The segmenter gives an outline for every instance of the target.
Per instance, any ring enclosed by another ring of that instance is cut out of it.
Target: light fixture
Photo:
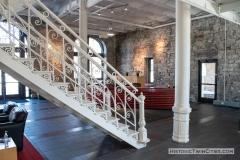
[[[113,30],[114,29],[110,27],[108,32],[108,36],[114,36]]]
[[[100,16],[101,14],[99,11],[98,15]]]
[[[109,37],[114,36],[112,25],[110,22],[110,26],[108,32],[108,36],[111,36]]]
[[[123,10],[127,11],[128,10],[127,5],[125,5],[125,9]]]
[[[111,9],[111,13],[114,13],[113,9]]]

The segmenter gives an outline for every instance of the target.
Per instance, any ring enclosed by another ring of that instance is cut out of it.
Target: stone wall
[[[105,47],[106,57],[107,62],[115,68],[117,68],[116,61],[116,39],[115,37],[111,37],[106,39],[101,39],[105,46],[103,47]],[[108,71],[111,72],[112,72],[112,70],[108,68]]]
[[[191,38],[192,42],[191,55],[191,91],[190,89],[191,94],[197,97],[198,85],[198,80],[197,82],[198,74],[198,60],[207,59],[217,59],[218,61],[217,74],[218,72],[217,81],[217,99],[223,100],[224,94],[223,92],[224,88],[224,75],[225,53],[225,20],[215,17],[211,17],[213,18],[209,18],[192,22],[192,33]],[[226,36],[227,34],[226,43],[226,70],[225,74],[226,78],[226,92],[225,96],[227,101],[238,101],[240,95],[239,92],[240,88],[239,87],[240,80],[239,76],[240,66],[239,68],[240,61],[239,57],[240,53],[240,26],[226,20],[226,30],[227,28]]]
[[[154,61],[154,82],[155,86],[162,87],[166,87],[174,84],[174,66],[175,56],[174,52],[175,46],[175,29],[174,25],[169,27],[166,27],[153,30],[146,30],[136,31],[131,33],[125,34],[121,34],[116,36],[117,42],[116,52],[117,58],[117,69],[123,74],[130,71],[130,75],[136,75],[134,71],[139,70],[142,72],[142,75],[146,75],[145,58],[153,57]]]
[[[140,70],[144,76],[146,73],[145,66],[145,58],[149,57],[153,57],[154,61],[154,84],[158,87],[167,87],[167,85],[174,85],[175,76],[175,25],[169,26],[152,30],[141,30],[124,34],[115,35],[115,42],[110,39],[104,40],[105,42],[114,43],[111,45],[106,45],[108,51],[115,51],[116,57],[116,66],[118,71],[124,75],[126,72],[130,72],[130,75],[135,75],[134,70]],[[198,94],[198,60],[211,59],[218,59],[218,66],[217,70],[218,74],[217,83],[218,86],[217,91],[217,99],[223,99],[224,73],[224,48],[224,39],[225,20],[215,17],[192,21],[191,42],[191,74],[190,95],[195,97],[197,100]],[[238,101],[240,94],[240,78],[239,74],[240,68],[240,61],[239,57],[240,53],[240,26],[227,21],[227,43],[226,50],[227,48],[226,65],[226,100],[231,101]]]

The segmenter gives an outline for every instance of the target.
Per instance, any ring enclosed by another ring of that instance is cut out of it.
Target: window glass
[[[91,37],[89,37],[88,42],[89,42],[89,46],[91,46],[99,55],[103,57],[103,48],[101,42]],[[88,65],[88,69],[90,74],[93,74],[94,77],[98,79],[102,79],[102,75],[103,75],[101,70],[99,70],[99,68],[91,62],[89,62]],[[74,48],[74,60],[77,64],[78,63],[78,59],[77,52],[78,52],[76,48]],[[101,64],[101,59],[97,57],[94,55],[91,57],[99,64]],[[76,70],[74,74],[74,78],[77,78],[77,74],[76,72],[78,71],[78,67],[79,66],[75,65],[74,66]],[[80,44],[78,40],[74,41],[80,46]],[[93,52],[89,50],[89,53]]]
[[[18,82],[14,82],[8,83],[6,81],[6,95],[20,94],[19,93],[19,83]]]
[[[79,46],[80,46],[80,41],[78,39],[74,42]],[[78,52],[78,51],[74,46],[74,52]]]
[[[11,25],[11,34],[15,36],[15,38],[11,36],[10,37],[8,33],[7,35],[7,31],[6,33],[5,30],[8,31],[8,23],[6,22],[0,22],[0,42],[3,43],[10,43],[10,39],[12,40],[15,45],[15,47],[19,47],[19,43],[16,39],[20,38],[19,37],[19,33],[20,35],[18,28],[15,28],[17,27]]]
[[[100,42],[95,39],[91,37],[89,37],[89,46],[90,46],[101,56],[103,56],[102,51],[103,53],[103,48]],[[97,66],[90,62],[89,63],[89,72],[91,75],[92,73],[94,77],[98,79],[102,79],[102,72]],[[92,57],[97,63],[101,65],[101,61],[100,58],[96,57]],[[91,49],[90,51],[89,49],[89,53],[92,53]]]
[[[18,81],[6,73],[5,74],[5,81],[8,82],[18,82]]]
[[[73,65],[75,66],[73,67],[77,70],[74,71],[74,78],[76,79],[77,78],[78,66],[79,65],[75,65],[78,64],[78,56],[74,56],[74,62],[75,62],[77,63]]]
[[[27,99],[30,95],[30,91],[28,87],[26,85],[25,90],[25,96]]]
[[[89,65],[89,72],[91,75],[92,73],[94,77],[98,79],[102,78],[102,73],[100,69],[94,64],[90,62]],[[100,58],[96,57],[92,57],[97,63],[101,65],[101,61]]]
[[[2,96],[2,74],[0,69],[0,96]]]
[[[154,69],[153,58],[150,58],[149,61],[149,80],[151,83],[154,82]]]
[[[97,40],[90,37],[89,40],[89,46],[91,46],[97,53],[101,54],[102,52],[102,48],[100,44]],[[93,51],[89,50],[89,54],[90,53]]]
[[[7,22],[0,22],[0,43],[14,43],[15,45],[15,55],[16,57],[20,57],[20,53],[18,49],[20,46],[20,42],[19,44],[20,39],[19,37],[21,36],[18,28],[12,25],[9,27]],[[19,82],[15,79],[6,73],[3,75],[5,75],[4,78],[5,78],[3,81],[3,77],[1,77],[3,74],[2,70],[1,72],[0,70],[0,95],[6,94],[4,95],[18,95],[19,93]],[[4,94],[3,92],[2,94],[3,86],[5,91]],[[10,31],[9,33],[9,29],[10,27]]]

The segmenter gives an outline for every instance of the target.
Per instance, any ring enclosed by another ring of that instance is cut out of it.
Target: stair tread
[[[122,123],[118,123],[118,128],[123,128],[128,127],[130,126]]]
[[[112,121],[119,120],[119,118],[113,117],[111,116],[107,118],[107,121]]]
[[[33,73],[53,73],[53,71],[33,71]]]
[[[94,103],[91,101],[87,100],[83,100],[83,103]]]
[[[68,83],[60,82],[53,82],[50,84],[55,85],[68,85]]]
[[[16,60],[31,60],[32,61],[36,59],[37,58],[13,58]]]
[[[78,93],[74,91],[68,91],[68,94],[66,95],[71,96],[81,96],[82,94],[83,93]]]
[[[136,134],[140,132],[130,129],[128,129],[128,135]]]
[[[110,112],[99,108],[96,108],[95,111],[97,113],[105,113]]]
[[[10,43],[0,43],[0,47],[14,47],[15,45],[16,44]]]
[[[82,104],[83,106],[86,105],[90,105],[88,104],[95,105],[96,105],[96,102],[94,102],[87,100],[82,100]]]

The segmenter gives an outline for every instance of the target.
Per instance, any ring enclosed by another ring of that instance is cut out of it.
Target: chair
[[[12,138],[15,143],[17,147],[17,150],[20,151],[23,149],[23,143],[24,129],[28,113],[26,110],[20,107],[14,107],[11,111],[8,117],[7,115],[4,116],[0,116],[0,137],[4,136],[5,131],[8,131],[8,136]]]
[[[2,109],[0,109],[0,116],[5,115],[9,115],[9,114],[13,108],[18,106],[15,102],[11,101],[8,101],[4,106],[4,108]]]

